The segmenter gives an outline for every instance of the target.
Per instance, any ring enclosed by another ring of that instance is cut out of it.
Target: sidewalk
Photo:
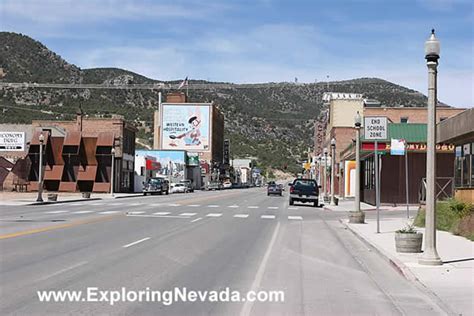
[[[89,199],[83,198],[81,193],[55,192],[49,192],[52,193],[59,194],[56,202],[47,200],[47,196],[48,192],[44,192],[42,196],[44,201],[43,203],[39,202],[36,202],[37,196],[37,192],[0,192],[0,205],[27,205],[46,204],[63,203],[83,201],[89,201],[109,199],[125,198],[134,197],[139,197],[144,195],[141,193],[115,193],[113,198],[110,194],[104,193],[91,193],[91,197]]]
[[[324,206],[325,209],[338,212],[345,212],[354,211],[354,200],[339,200],[338,206],[330,206],[328,202]],[[389,211],[396,210],[401,211],[406,210],[406,205],[392,206],[385,205],[381,205],[380,208],[381,211],[386,210],[391,210]],[[361,207],[360,205],[362,211],[375,211],[376,207],[372,205],[365,203],[361,202]],[[418,209],[418,205],[409,205],[410,214],[415,214]]]
[[[397,253],[395,247],[395,231],[411,223],[413,219],[408,220],[404,217],[395,217],[385,218],[381,215],[380,226],[380,233],[376,234],[376,219],[366,219],[366,224],[349,224],[346,219],[340,221],[360,239],[373,248],[402,274],[426,292],[442,307],[448,312],[458,315],[474,315],[474,243],[464,238],[442,231],[437,231],[437,251],[444,263],[442,266],[426,266],[418,264],[418,258],[423,254],[405,254]],[[424,233],[424,228],[417,228],[417,230]],[[343,205],[338,210],[344,210]],[[347,210],[348,205],[344,205]],[[413,211],[413,216],[417,213]]]

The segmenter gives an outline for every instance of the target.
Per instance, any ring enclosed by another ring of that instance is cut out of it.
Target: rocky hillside
[[[305,152],[312,143],[313,123],[322,109],[322,94],[328,90],[326,83],[309,84],[273,83],[254,87],[234,85],[229,88],[220,88],[212,87],[201,90],[189,90],[190,101],[200,102],[213,101],[217,103],[226,116],[226,137],[231,139],[233,157],[256,156],[262,166],[280,169],[287,165],[290,171],[300,171],[298,160],[305,156]],[[109,116],[113,114],[119,114],[136,123],[141,129],[139,135],[142,142],[150,142],[153,111],[158,105],[158,90],[77,90],[34,88],[2,88],[0,92],[0,122],[29,122],[33,119],[71,119],[80,105],[88,115]],[[121,69],[109,68],[82,69],[69,63],[37,41],[20,34],[0,32],[0,65],[4,74],[0,82],[74,83],[121,84],[163,83],[176,85],[180,81],[166,82],[150,79],[138,74]],[[422,106],[426,105],[426,97],[418,92],[406,88],[377,78],[364,78],[329,83],[329,91],[363,93],[367,98],[376,99],[387,105]],[[198,83],[209,83],[201,80],[191,80],[189,84]]]

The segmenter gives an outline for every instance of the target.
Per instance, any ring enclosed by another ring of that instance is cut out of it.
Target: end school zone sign
[[[365,117],[364,120],[364,138],[367,140],[386,140],[387,138],[387,117]]]
[[[25,132],[4,132],[0,131],[0,151],[23,151],[25,146]]]

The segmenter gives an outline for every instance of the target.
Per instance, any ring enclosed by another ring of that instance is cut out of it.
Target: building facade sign
[[[0,132],[0,151],[24,151],[25,149],[25,132]]]
[[[162,123],[161,143],[163,149],[195,151],[210,151],[210,130],[211,104],[170,104],[166,103],[162,105],[161,119]]]

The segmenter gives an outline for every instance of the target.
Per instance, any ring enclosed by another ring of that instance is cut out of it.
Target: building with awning
[[[406,188],[405,159],[408,159],[408,181],[409,203],[414,204],[423,202],[426,171],[426,142],[427,124],[388,123],[388,135],[386,140],[378,141],[377,148],[380,158],[380,198],[381,203],[394,205],[406,203]],[[454,145],[447,142],[437,144],[436,154],[437,164],[437,195],[439,199],[451,197],[454,190],[454,168],[446,167],[454,164]],[[361,146],[361,185],[359,189],[361,194],[361,201],[374,205],[375,201],[375,142],[371,140],[366,140],[362,134],[360,142]],[[407,154],[402,156],[398,155],[391,155],[391,139],[403,140],[406,142]],[[342,160],[351,161],[355,160],[355,143],[351,143],[341,154]]]

